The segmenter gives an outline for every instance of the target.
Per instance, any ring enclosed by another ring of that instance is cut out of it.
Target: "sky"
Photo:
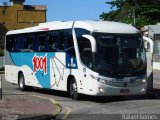
[[[111,0],[26,0],[25,4],[28,5],[46,5],[47,7],[47,21],[61,21],[78,20],[98,20],[101,18],[98,16],[104,12],[109,12],[111,10],[109,5],[108,5],[104,3]],[[0,2],[6,1],[4,2],[9,2],[9,0],[0,0]]]

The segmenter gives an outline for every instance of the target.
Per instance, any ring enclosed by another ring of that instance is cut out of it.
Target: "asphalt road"
[[[79,120],[83,119],[84,120],[88,120],[93,119],[91,120],[103,119],[107,119],[105,118],[112,119],[118,119],[116,120],[126,119],[127,115],[133,114],[136,116],[129,116],[131,117],[135,117],[139,118],[142,117],[137,115],[144,115],[148,114],[153,115],[150,117],[152,117],[160,119],[160,115],[159,116],[156,114],[160,114],[160,104],[160,100],[156,98],[152,98],[137,96],[128,96],[124,98],[121,100],[110,98],[100,98],[88,96],[81,96],[80,100],[76,101],[73,100],[69,98],[65,92],[61,92],[50,90],[32,89],[28,91],[25,91],[25,93],[54,99],[56,101],[60,104],[62,108],[62,112],[60,114],[57,118],[64,119],[75,120]],[[24,92],[19,90],[17,85],[13,85],[9,83],[4,80],[4,75],[2,75],[3,77],[3,91],[10,93],[15,92],[19,93],[23,93]]]

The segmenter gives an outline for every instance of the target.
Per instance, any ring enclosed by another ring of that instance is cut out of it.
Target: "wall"
[[[4,37],[7,31],[10,30],[21,29],[38,25],[39,23],[46,22],[46,6],[40,5],[42,6],[35,6],[19,4],[14,4],[11,6],[0,6],[0,47],[2,48],[4,45]]]

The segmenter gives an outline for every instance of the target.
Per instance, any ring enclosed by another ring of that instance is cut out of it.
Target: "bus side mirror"
[[[150,44],[146,41],[144,41],[144,47],[146,52],[150,52],[151,51]]]
[[[91,43],[92,52],[96,52],[97,51],[96,48],[96,41],[94,37],[90,35],[83,35],[81,36],[89,40]]]
[[[150,49],[145,48],[145,52],[150,52]]]
[[[151,39],[147,37],[143,36],[144,44],[144,45],[146,52],[154,53],[153,52],[154,44],[152,39]]]

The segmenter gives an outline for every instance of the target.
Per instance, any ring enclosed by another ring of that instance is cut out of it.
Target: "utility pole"
[[[133,6],[133,25],[136,26],[136,19],[135,10],[135,6]]]
[[[133,25],[136,26],[136,13],[135,12],[136,0],[133,0]]]

